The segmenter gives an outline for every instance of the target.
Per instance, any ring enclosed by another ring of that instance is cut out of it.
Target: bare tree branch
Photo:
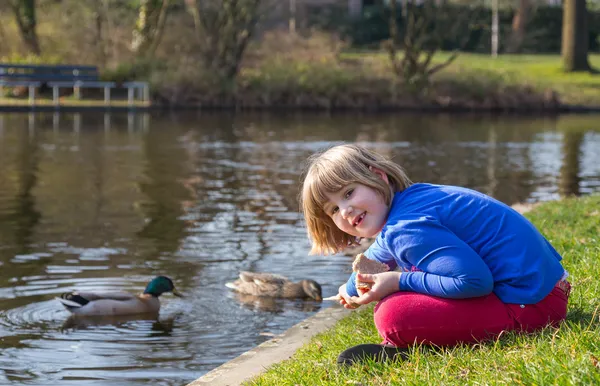
[[[264,11],[261,6],[265,0],[224,0],[217,2],[210,0],[186,0],[186,5],[193,18],[197,33],[202,43],[202,55],[205,66],[224,79],[233,79],[237,76],[245,50]]]
[[[449,7],[446,2],[436,5],[433,0],[426,0],[421,4],[417,4],[415,0],[408,0],[404,3],[402,17],[404,29],[403,35],[402,57],[398,58],[399,31],[397,23],[397,6],[395,1],[389,1],[390,12],[389,23],[390,38],[385,45],[394,73],[407,84],[415,83],[421,85],[429,81],[430,76],[451,64],[458,56],[459,50],[453,51],[451,55],[441,63],[432,65],[434,54],[441,49],[445,36],[451,36],[458,35],[457,30],[464,27],[467,15],[460,17],[449,12]],[[460,45],[461,48],[467,45],[470,34],[465,34]]]

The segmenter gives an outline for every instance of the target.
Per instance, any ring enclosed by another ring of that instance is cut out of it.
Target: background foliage
[[[356,19],[350,18],[344,10],[344,6],[335,4],[326,6],[310,6],[308,14],[308,23],[312,27],[338,33],[344,38],[352,42],[352,46],[356,48],[377,48],[380,41],[390,38],[387,23],[389,16],[389,8],[376,5],[365,7],[361,17]],[[527,24],[528,33],[523,44],[523,52],[530,53],[559,53],[561,48],[561,40],[563,8],[556,6],[536,6],[532,12],[531,18]],[[489,7],[458,4],[452,4],[449,11],[456,15],[469,15],[465,19],[470,21],[463,25],[460,33],[445,39],[442,49],[447,50],[457,49],[462,47],[460,39],[466,35],[470,35],[467,44],[463,50],[469,52],[489,53],[491,49],[491,28],[492,12]],[[600,51],[600,10],[594,9],[588,9],[589,47],[590,51]],[[516,9],[509,7],[504,7],[499,10],[500,36],[500,52],[504,51],[511,31],[513,19]],[[402,23],[401,9],[398,9],[398,23]]]

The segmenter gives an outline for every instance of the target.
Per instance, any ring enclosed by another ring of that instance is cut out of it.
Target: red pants
[[[523,331],[530,332],[548,325],[557,326],[566,316],[570,285],[565,281],[553,288],[550,294],[538,303],[529,305],[505,304],[495,294],[469,299],[447,299],[411,292],[399,292],[382,299],[374,309],[374,319],[377,330],[384,340],[383,343],[401,347],[406,347],[415,343],[430,345],[445,346],[479,341],[496,337],[503,331]]]

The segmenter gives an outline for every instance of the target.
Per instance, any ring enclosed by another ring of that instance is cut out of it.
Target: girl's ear
[[[384,181],[389,185],[389,180],[387,174],[382,170],[372,166],[369,166],[369,170],[376,174],[377,175]]]

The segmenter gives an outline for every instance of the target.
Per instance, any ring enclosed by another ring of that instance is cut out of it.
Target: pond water
[[[296,200],[304,160],[310,153],[344,141],[363,143],[402,164],[413,180],[466,186],[491,195],[507,203],[547,201],[564,196],[600,192],[600,129],[598,115],[548,117],[397,114],[393,115],[247,114],[182,112],[170,114],[0,114],[0,384],[15,385],[180,385],[189,382],[330,305],[309,301],[260,301],[239,298],[223,286],[242,270],[277,272],[295,280],[310,277],[323,284],[325,297],[333,294],[350,270],[351,256],[306,256],[309,246]],[[159,320],[130,319],[73,321],[54,297],[67,290],[125,290],[138,293],[154,275],[169,275],[186,299],[163,295]]]

